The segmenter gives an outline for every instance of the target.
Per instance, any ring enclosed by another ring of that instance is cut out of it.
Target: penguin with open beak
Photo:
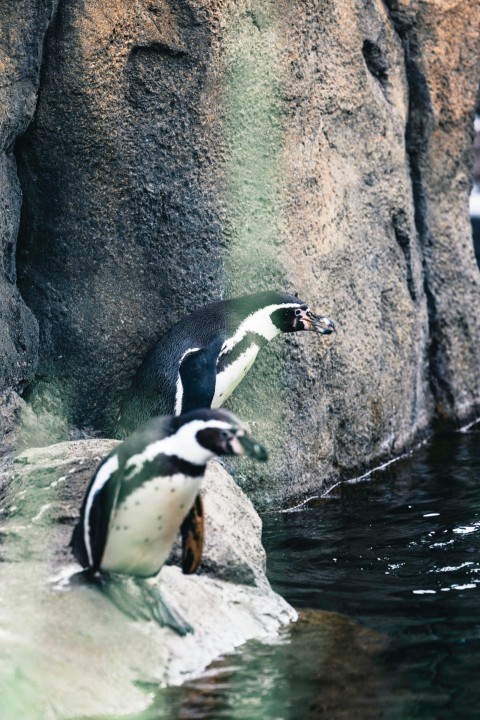
[[[178,530],[197,497],[207,462],[215,456],[248,456],[260,461],[268,459],[266,450],[251,438],[245,425],[228,411],[203,409],[180,415],[155,418],[116,447],[100,465],[92,478],[83,502],[79,521],[74,530],[71,543],[73,553],[89,578],[103,581],[110,575],[126,575],[134,578],[141,594],[143,608],[161,625],[167,625],[183,636],[192,628],[174,611],[166,606],[156,585],[149,584],[148,579],[156,576],[169,555]],[[99,583],[115,603],[121,604],[117,586],[108,581]]]
[[[224,403],[252,366],[260,349],[279,334],[306,331],[327,336],[335,331],[335,323],[328,318],[314,313],[307,303],[295,296],[282,292],[266,291],[212,303],[198,309],[174,325],[153,345],[139,368],[123,398],[114,431],[115,436],[124,437],[154,415],[185,413],[192,409],[209,407],[218,408]],[[199,495],[190,514],[182,525],[183,551],[182,567],[185,573],[193,573],[200,563],[203,541],[203,506]]]

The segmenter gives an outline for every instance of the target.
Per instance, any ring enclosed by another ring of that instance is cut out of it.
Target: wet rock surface
[[[67,546],[86,486],[99,460],[113,448],[115,440],[82,440],[26,451],[16,459],[8,492],[2,503],[1,559],[2,573],[0,612],[2,709],[8,718],[64,718],[138,712],[150,705],[153,689],[182,682],[200,673],[212,660],[252,638],[274,638],[282,626],[297,618],[294,610],[270,589],[264,574],[264,555],[260,537],[260,522],[250,502],[242,497],[225,471],[217,466],[210,475],[204,492],[207,512],[215,507],[219,514],[207,515],[206,565],[212,564],[216,577],[183,575],[178,567],[163,567],[158,580],[164,599],[192,624],[196,633],[183,638],[156,623],[130,619],[94,587],[67,581],[78,569]],[[230,535],[223,530],[234,520],[235,526]],[[243,584],[234,583],[236,573]]]
[[[231,401],[231,408],[251,424],[270,451],[268,467],[234,472],[258,507],[280,504],[400,451],[435,422],[458,423],[476,413],[480,399],[479,314],[480,286],[467,214],[471,153],[471,127],[479,74],[479,17],[475,7],[446,0],[403,2],[260,2],[256,0],[213,3],[115,0],[106,12],[102,0],[50,3],[25,0],[0,11],[7,39],[0,44],[6,76],[16,80],[2,87],[4,140],[3,186],[8,207],[0,218],[3,267],[0,279],[3,387],[21,391],[37,371],[24,396],[39,416],[57,417],[44,442],[67,437],[69,424],[100,431],[110,406],[154,340],[183,315],[212,299],[267,288],[297,290],[313,307],[337,321],[338,335],[327,339],[299,336],[279,338],[264,350]],[[23,193],[22,213],[15,160]],[[15,265],[23,300],[15,286]]]

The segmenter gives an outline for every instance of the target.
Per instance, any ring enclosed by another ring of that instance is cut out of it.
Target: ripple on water
[[[296,606],[312,606],[344,613],[367,627],[380,631],[390,638],[390,646],[384,657],[385,672],[394,674],[399,681],[396,691],[403,689],[410,697],[405,710],[405,693],[395,694],[392,703],[387,700],[386,717],[394,716],[396,696],[405,718],[477,718],[480,687],[476,679],[480,665],[480,532],[480,433],[443,434],[410,456],[374,475],[368,483],[339,485],[330,495],[328,502],[296,513],[264,517],[264,537],[268,555],[269,574],[274,587]]]

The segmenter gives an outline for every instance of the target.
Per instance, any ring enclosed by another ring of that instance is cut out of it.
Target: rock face
[[[61,389],[60,409],[78,423],[100,426],[111,389],[116,390],[135,368],[146,345],[187,310],[220,294],[224,246],[217,197],[221,167],[218,123],[214,110],[218,91],[212,77],[215,69],[209,48],[212,33],[203,10],[187,3],[116,1],[106,9],[103,0],[61,3],[49,30],[36,117],[17,147],[20,176],[25,195],[19,245],[19,283],[22,293],[40,321],[40,373],[48,381],[35,389],[37,405]]]
[[[163,567],[159,581],[164,599],[194,625],[195,633],[183,638],[153,622],[133,621],[119,611],[104,595],[90,585],[68,584],[65,580],[79,569],[67,548],[84,492],[98,461],[112,449],[115,440],[82,440],[26,451],[16,459],[7,497],[2,504],[2,571],[0,627],[2,650],[0,661],[0,684],[2,688],[2,715],[11,720],[38,717],[73,718],[137,713],[149,705],[154,687],[179,684],[202,671],[212,660],[252,638],[274,638],[282,626],[297,618],[294,610],[270,589],[264,573],[264,553],[261,543],[261,523],[250,501],[240,492],[224,469],[212,462],[205,488],[206,527],[205,570],[214,569],[215,576],[184,576],[178,567]]]
[[[478,13],[468,12],[453,0],[441,0],[420,3],[414,12],[395,0],[391,0],[392,18],[405,50],[407,77],[409,81],[410,101],[406,139],[411,171],[417,235],[423,259],[425,296],[427,302],[429,322],[428,356],[429,368],[428,376],[434,400],[437,420],[441,422],[453,418],[460,420],[473,411],[477,411],[480,386],[479,359],[480,319],[472,317],[471,308],[478,307],[480,278],[474,255],[468,217],[468,196],[471,188],[472,124],[480,74],[480,17]]]
[[[459,423],[473,415],[480,400],[480,283],[467,215],[473,115],[480,67],[480,18],[475,5],[450,0],[285,2],[250,0],[199,3],[195,0],[115,0],[106,11],[102,0],[82,0],[45,4],[25,0],[19,4],[25,34],[2,49],[28,70],[20,106],[18,85],[7,86],[6,117],[16,118],[4,147],[14,147],[24,199],[20,221],[18,187],[11,151],[5,165],[12,200],[4,225],[5,306],[18,308],[5,316],[5,387],[22,388],[35,366],[35,322],[13,286],[14,243],[20,222],[17,257],[19,289],[41,328],[36,379],[25,395],[39,415],[58,415],[59,436],[68,423],[99,429],[117,391],[127,383],[151,343],[186,312],[216,297],[275,287],[295,291],[339,324],[337,337],[322,340],[309,336],[280,338],[266,348],[232,399],[231,408],[250,423],[271,451],[269,466],[236,473],[258,505],[285,502],[339,476],[347,476],[403,448],[434,422]],[[5,27],[16,27],[13,11],[1,10]],[[38,82],[40,88],[34,118],[21,136],[33,113]],[[27,365],[14,373],[19,354]],[[41,65],[39,52],[48,23]],[[22,57],[10,48],[24,47]]]
[[[0,188],[2,200],[0,210],[0,391],[11,389],[21,390],[32,377],[36,366],[38,350],[38,324],[30,309],[26,306],[16,286],[16,247],[20,220],[21,194],[13,151],[16,138],[27,129],[35,111],[44,36],[56,2],[33,2],[29,0],[20,0],[14,3],[2,3],[0,10],[0,25],[3,31],[0,43]]]

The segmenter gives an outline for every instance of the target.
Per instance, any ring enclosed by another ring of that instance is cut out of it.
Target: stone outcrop
[[[261,523],[250,501],[240,492],[224,469],[214,462],[209,466],[204,490],[207,525],[204,574],[184,577],[178,567],[164,567],[158,577],[164,599],[194,626],[196,632],[183,638],[166,628],[142,620],[132,621],[94,587],[67,581],[79,570],[67,546],[85,489],[99,461],[116,443],[110,440],[81,440],[25,451],[16,459],[8,492],[2,504],[2,569],[0,627],[2,650],[0,661],[0,684],[2,688],[2,717],[14,719],[40,717],[70,718],[119,715],[139,712],[150,704],[152,689],[177,684],[199,674],[210,662],[252,638],[275,638],[281,627],[296,619],[296,612],[270,588],[264,573],[265,556],[261,542]]]
[[[37,320],[40,333],[36,378],[24,395],[38,414],[57,415],[59,437],[70,423],[99,431],[118,390],[127,383],[149,345],[183,314],[213,298],[273,287],[294,290],[338,324],[338,336],[324,340],[309,336],[280,338],[266,348],[230,402],[233,410],[255,427],[256,435],[269,447],[271,459],[266,467],[234,471],[258,506],[278,504],[318,488],[324,481],[351,475],[386,456],[399,452],[435,422],[460,423],[479,411],[480,377],[479,275],[474,258],[468,216],[473,111],[480,72],[480,19],[476,6],[454,0],[285,2],[246,0],[199,3],[195,0],[114,0],[106,12],[103,0],[22,1],[23,33],[2,47],[25,71],[27,79],[2,89],[8,99],[6,118],[14,118],[6,142],[4,186],[10,188],[10,209],[4,220],[4,306],[18,308],[1,318],[11,343],[4,345],[5,386],[21,390],[35,367]],[[29,311],[13,286],[14,250],[18,224],[18,284]],[[21,216],[12,149],[14,141],[24,199]],[[0,10],[6,28],[17,27],[13,11]]]

